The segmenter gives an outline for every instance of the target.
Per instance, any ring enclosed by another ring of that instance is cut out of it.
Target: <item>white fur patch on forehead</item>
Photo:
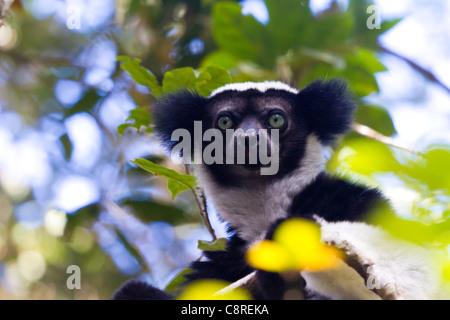
[[[255,89],[261,92],[265,92],[270,89],[281,90],[297,94],[299,91],[282,82],[276,81],[267,81],[263,82],[251,82],[231,83],[218,88],[213,91],[209,96],[210,98],[216,95],[225,91],[244,91],[252,89]]]

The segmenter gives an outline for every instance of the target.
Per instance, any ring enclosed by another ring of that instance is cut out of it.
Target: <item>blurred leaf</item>
[[[302,271],[300,270],[317,271],[335,268],[338,259],[343,259],[343,254],[337,249],[321,242],[320,227],[315,223],[311,221],[302,219],[293,218],[282,222],[277,228],[274,233],[273,240],[265,240],[257,243],[250,247],[247,253],[246,258],[249,264],[256,268],[272,272],[283,272],[295,270]]]
[[[173,225],[176,225],[187,222],[187,217],[182,210],[174,206],[171,206],[156,202],[152,201],[140,201],[129,199],[124,199],[119,202],[123,205],[131,207],[135,216],[145,223],[157,221],[162,221],[167,222]]]
[[[346,13],[338,10],[331,10],[317,17],[314,17],[308,4],[305,4],[300,1],[282,0],[266,0],[266,2],[270,18],[267,26],[278,55],[284,54],[289,50],[300,46],[318,49],[328,49],[342,46],[349,38],[351,31],[351,20]]]
[[[141,168],[153,174],[168,178],[168,187],[172,194],[172,199],[181,192],[187,190],[194,190],[196,183],[196,179],[194,176],[186,175],[181,174],[175,171],[162,166],[160,166],[149,161],[144,159],[136,159],[132,162]]]
[[[279,0],[265,0],[270,19],[267,25],[268,30],[274,43],[273,45],[277,48],[278,54],[283,54],[293,47],[293,44],[306,46],[311,45],[307,39],[309,32],[305,31],[310,27],[314,27],[312,22],[313,18],[308,5],[305,5],[299,1]]]
[[[395,215],[381,213],[371,218],[371,222],[377,225],[381,225],[386,230],[390,232],[394,236],[405,240],[424,245],[431,244],[444,247],[450,244],[449,241],[448,233],[450,229],[450,220],[447,220],[441,223],[426,224],[419,221],[403,219]]]
[[[435,146],[430,149],[429,151],[424,154],[423,158],[419,158],[415,161],[410,161],[407,166],[404,167],[404,171],[411,177],[419,181],[425,182],[431,190],[441,190],[450,195],[450,171],[443,168],[449,168],[450,160],[450,148]]]
[[[384,144],[374,140],[366,138],[358,138],[347,140],[336,153],[335,152],[327,165],[332,171],[341,170],[350,170],[357,173],[369,176],[376,173],[387,172],[396,172],[400,167],[400,165],[393,155],[391,150]]]
[[[122,135],[127,128],[132,127],[136,128],[139,132],[142,127],[146,127],[150,129],[151,132],[151,128],[149,128],[151,121],[152,123],[152,118],[150,112],[147,110],[143,108],[138,107],[130,111],[130,116],[125,120],[128,121],[132,120],[134,122],[132,123],[126,123],[119,125],[117,129],[118,133],[118,134]]]
[[[173,92],[182,89],[195,89],[195,83],[197,79],[193,69],[189,67],[174,69],[165,73],[163,80],[163,89],[165,93]]]
[[[225,69],[215,66],[207,66],[206,68],[200,69],[201,75],[195,85],[195,87],[199,94],[204,96],[208,96],[212,91],[224,85],[233,82],[229,74]]]
[[[123,135],[123,134],[127,128],[132,127],[133,127],[133,124],[131,123],[126,123],[122,124],[117,127],[117,131],[119,135]]]
[[[237,3],[224,1],[216,3],[213,9],[212,18],[213,23],[212,28],[213,35],[216,42],[221,49],[244,61],[249,60],[269,67],[274,65],[275,55],[273,51],[274,47],[270,42],[270,37],[268,36],[266,28],[251,15],[244,16],[242,13],[242,7]]]
[[[202,66],[217,66],[221,67],[225,69],[231,69],[236,67],[240,61],[240,59],[229,52],[224,50],[219,49],[211,53],[205,57],[202,61]]]
[[[367,126],[377,131],[386,136],[391,136],[397,133],[395,129],[394,124],[390,115],[388,111],[382,107],[369,105],[361,105],[357,110],[355,114],[355,121],[359,123]]]
[[[273,241],[265,240],[251,246],[247,252],[246,259],[249,264],[255,268],[272,272],[284,272],[290,270],[294,270],[295,266],[294,262],[291,256],[288,251],[279,244]]]
[[[384,21],[380,23],[380,28],[370,29],[367,26],[367,21],[372,14],[366,12],[369,6],[373,5],[372,1],[351,0],[349,6],[348,10],[352,17],[353,21],[353,36],[359,45],[363,46],[369,49],[376,50],[377,48],[377,42],[378,38],[382,33],[386,32],[396,25],[402,19],[396,19],[388,21]]]
[[[216,295],[217,292],[223,289],[230,284],[226,282],[221,280],[199,280],[191,283],[185,287],[183,291],[178,298],[178,300],[251,300],[251,296],[248,292],[241,288],[238,288],[226,294],[222,295]]]
[[[165,94],[168,93],[183,89],[193,90],[194,88],[201,95],[207,96],[215,89],[228,83],[232,82],[227,70],[216,66],[207,66],[207,67],[196,70],[187,67],[172,70],[165,73],[163,81],[163,89]]]
[[[224,238],[220,238],[213,241],[198,240],[198,249],[199,249],[203,251],[225,251],[228,240]]]
[[[160,96],[162,92],[159,84],[155,76],[147,69],[141,66],[140,65],[141,60],[137,58],[133,60],[126,56],[118,56],[117,60],[123,63],[121,66],[122,69],[128,72],[135,82],[139,84],[147,87],[151,89],[152,95],[156,97]]]
[[[68,109],[66,109],[66,117],[68,117],[74,114],[81,112],[90,112],[94,107],[102,98],[102,96],[96,91],[98,90],[91,89],[87,91],[86,91],[83,96],[72,108]]]
[[[295,265],[298,270],[306,269],[311,271],[315,271],[331,269],[335,267],[338,258],[342,259],[343,257],[341,252],[335,248],[327,245],[321,242],[321,236],[320,227],[315,223],[308,220],[292,218],[281,223],[277,228],[274,233],[273,239],[290,253],[294,259]]]
[[[70,159],[72,153],[73,147],[73,146],[67,134],[65,134],[61,136],[59,140],[60,140],[63,145],[65,153],[64,154],[65,159],[68,160]]]
[[[189,268],[186,268],[179,272],[167,285],[164,290],[172,294],[177,294],[180,289],[181,285],[185,283],[187,279],[186,276],[187,275],[193,272],[193,270]]]
[[[67,223],[65,229],[65,234],[70,236],[75,227],[80,226],[90,226],[97,220],[99,215],[101,211],[101,207],[100,204],[96,203],[94,204],[88,205],[74,212],[67,215]]]
[[[122,244],[124,245],[126,249],[137,261],[144,269],[148,269],[146,265],[145,260],[140,253],[135,247],[132,243],[130,243],[124,235],[118,228],[114,228],[114,231]]]

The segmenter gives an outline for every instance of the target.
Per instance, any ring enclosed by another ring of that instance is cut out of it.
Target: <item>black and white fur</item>
[[[323,154],[323,146],[332,145],[340,135],[344,134],[351,126],[355,103],[344,82],[337,80],[325,81],[316,81],[300,91],[280,82],[244,83],[229,84],[217,89],[208,97],[203,97],[192,91],[183,90],[168,96],[159,101],[154,111],[156,130],[163,144],[170,152],[177,142],[171,140],[172,131],[179,128],[187,129],[193,134],[193,121],[202,121],[204,130],[215,127],[218,114],[225,112],[236,117],[237,127],[249,119],[257,123],[255,130],[265,127],[264,116],[273,109],[282,110],[288,123],[280,134],[280,158],[278,174],[271,176],[261,176],[258,171],[243,165],[211,164],[200,164],[195,168],[199,183],[204,189],[208,200],[217,210],[219,216],[228,223],[231,236],[226,252],[205,252],[207,260],[193,263],[194,272],[188,276],[191,280],[211,278],[233,282],[255,271],[245,263],[245,252],[253,242],[270,237],[278,224],[284,220],[293,217],[311,219],[316,215],[329,222],[364,220],[371,210],[387,203],[378,190],[351,183],[325,173],[325,160]],[[279,275],[265,272],[257,272],[261,291],[254,297],[270,299],[282,299],[285,284]]]

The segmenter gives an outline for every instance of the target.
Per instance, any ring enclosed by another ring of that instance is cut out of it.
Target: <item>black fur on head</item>
[[[316,134],[324,145],[332,144],[338,136],[347,132],[351,127],[353,120],[353,113],[356,107],[356,104],[352,95],[347,89],[347,83],[341,80],[334,79],[327,82],[319,80],[312,83],[298,93],[298,110],[305,121],[309,129]]]
[[[181,141],[171,141],[172,132],[177,129],[185,129],[189,131],[191,137],[195,137],[194,132],[194,121],[202,121],[202,135],[208,129],[217,127],[217,118],[222,116],[224,112],[233,119],[234,130],[244,127],[245,121],[253,121],[257,130],[268,129],[268,119],[274,110],[282,112],[287,123],[280,132],[279,172],[276,176],[280,177],[298,167],[303,157],[308,136],[314,134],[324,146],[334,143],[338,135],[344,134],[352,125],[352,114],[355,108],[355,103],[346,88],[346,82],[339,80],[316,81],[300,91],[278,82],[249,83],[231,84],[220,88],[206,99],[194,91],[182,90],[168,95],[157,102],[154,109],[155,128],[164,147],[170,152]],[[215,175],[218,180],[232,180],[237,178],[255,176],[246,171],[251,169],[247,166],[243,172],[240,165],[214,163],[209,166],[209,170]]]
[[[114,300],[169,300],[174,299],[172,295],[166,292],[156,288],[141,281],[135,280],[131,280],[123,284],[114,294],[112,298]]]
[[[303,118],[310,131],[316,134],[323,144],[327,145],[333,143],[338,135],[344,134],[350,129],[353,119],[352,115],[356,107],[354,99],[352,95],[347,89],[347,82],[340,80],[335,79],[328,81],[319,80],[312,83],[298,93],[296,100],[298,104],[296,108],[298,115]],[[193,125],[194,121],[203,121],[207,119],[211,110],[208,106],[211,99],[200,96],[197,92],[188,90],[180,90],[164,97],[158,100],[154,109],[155,124],[155,128],[164,146],[170,151],[177,142],[170,141],[172,133],[175,129],[182,128],[186,129],[193,134]],[[231,90],[219,94],[222,96],[234,92]],[[292,93],[286,93],[292,97]],[[260,94],[264,97],[264,92]],[[249,91],[255,91],[251,89]]]
[[[164,147],[170,152],[174,146],[179,142],[175,141],[171,141],[171,137],[174,130],[182,128],[188,130],[193,137],[194,125],[194,121],[203,121],[208,111],[206,108],[208,100],[194,91],[184,89],[170,94],[158,100],[154,108],[153,113],[155,121],[155,129],[160,140]]]

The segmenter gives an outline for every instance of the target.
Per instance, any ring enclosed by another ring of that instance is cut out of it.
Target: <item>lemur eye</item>
[[[273,114],[269,119],[269,124],[272,128],[277,129],[281,128],[284,125],[285,121],[284,117],[280,114]]]
[[[218,124],[219,128],[223,130],[230,129],[232,127],[233,123],[231,119],[232,118],[226,117],[228,116],[224,116],[220,118],[219,117]]]

